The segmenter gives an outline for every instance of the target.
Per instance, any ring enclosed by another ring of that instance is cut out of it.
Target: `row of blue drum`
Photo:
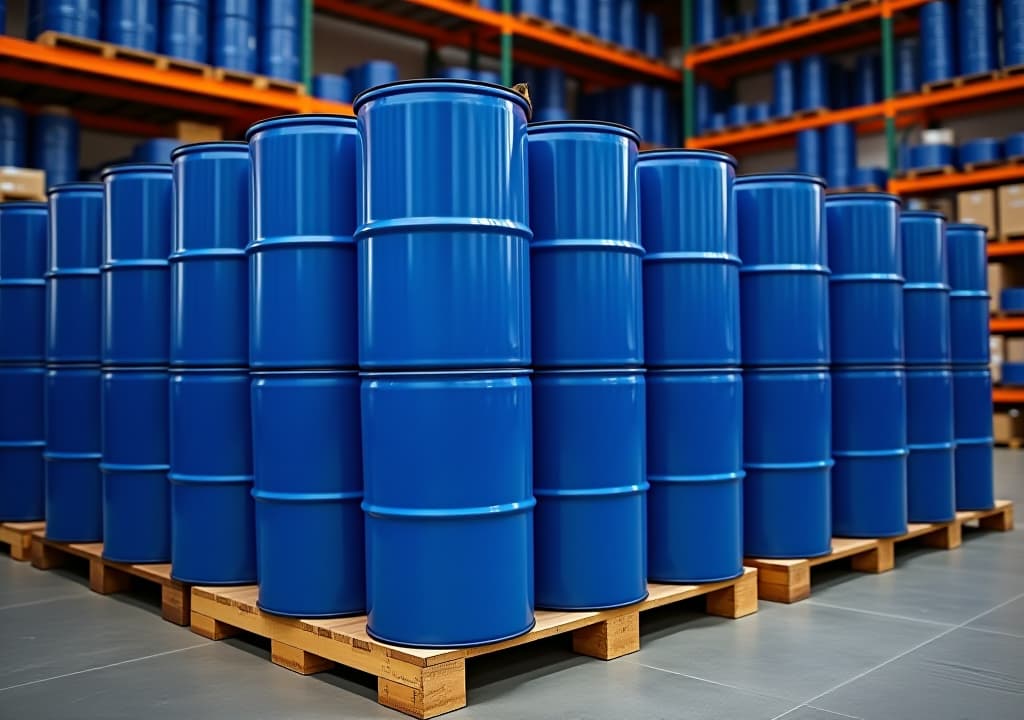
[[[654,58],[661,58],[663,50],[662,26],[660,17],[652,12],[643,12],[640,0],[512,0],[509,4],[514,12],[548,19],[557,24],[577,30],[643,53]],[[478,5],[487,9],[501,11],[506,7],[503,0],[479,0]]]
[[[922,82],[927,83],[942,81],[958,76],[987,73],[1002,67],[1011,67],[1024,64],[1024,0],[1001,0],[1001,16],[997,21],[996,2],[991,0],[933,0],[922,5],[920,12],[920,37]],[[1001,54],[997,27],[1001,28]]]
[[[0,98],[0,166],[39,168],[45,172],[47,185],[71,182],[78,179],[79,167],[79,124],[66,108],[50,106],[42,108],[30,119],[18,103],[6,98]]]
[[[958,147],[944,143],[930,143],[901,147],[901,166],[905,169],[923,169],[949,167],[959,167],[964,168],[977,164],[997,163],[1005,159],[1024,158],[1024,132],[1010,134],[1003,140],[994,137],[978,138],[961,143]]]
[[[813,11],[826,10],[840,5],[843,0],[757,0],[754,10],[734,15],[726,15],[723,10],[726,4],[713,0],[696,0],[692,3],[693,9],[693,43],[698,44],[707,44],[718,38],[738,33],[749,33],[756,29],[778,26],[785,20],[809,15]]]

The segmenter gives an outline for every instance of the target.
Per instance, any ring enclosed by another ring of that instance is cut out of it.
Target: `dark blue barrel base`
[[[43,443],[32,445],[25,445],[17,447],[0,445],[0,522],[24,522],[41,520],[45,517]],[[17,485],[28,483],[33,486],[26,489]]]
[[[831,554],[830,510],[831,506],[829,475],[832,468],[827,466],[817,467],[778,469],[760,469],[748,465],[745,483],[744,511],[745,515],[744,553],[746,557],[773,559],[813,558]],[[799,530],[803,536],[802,540],[787,547],[779,547],[779,537],[792,541],[794,532]],[[760,536],[754,536],[749,530],[755,526],[764,529]],[[816,491],[818,497],[809,497],[806,491]],[[801,486],[798,492],[787,486]],[[760,517],[754,516],[755,509],[759,511]],[[802,505],[796,502],[802,498]]]
[[[835,463],[832,473],[832,532],[834,536],[857,538],[892,537],[904,534],[907,530],[906,471],[906,452],[896,454],[856,457],[846,457],[836,454]]]
[[[165,511],[169,506],[169,483],[166,476],[168,468],[139,470],[116,470],[100,465],[103,472],[104,521],[104,538],[103,559],[125,563],[165,563],[171,561],[170,528],[169,512],[154,513],[146,511],[154,507]],[[130,522],[130,528],[114,520]]]
[[[994,489],[992,480],[994,472],[993,449],[993,442],[991,438],[974,441],[957,440],[955,452],[956,504],[957,511],[978,510],[989,510],[995,507]]]
[[[184,482],[172,476],[170,481],[172,557],[172,579],[192,584],[217,585],[251,584],[257,581],[255,542],[254,512],[251,494],[252,480],[209,482]]]
[[[47,539],[62,542],[99,542],[103,536],[102,511],[102,476],[99,469],[99,453],[91,458],[58,458],[45,453],[46,472],[45,481],[46,526],[45,531]]]
[[[948,522],[954,520],[956,515],[955,500],[954,447],[951,442],[947,447],[925,448],[911,447],[907,462],[907,505],[909,522]]]

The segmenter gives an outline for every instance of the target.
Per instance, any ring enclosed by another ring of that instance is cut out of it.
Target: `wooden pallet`
[[[159,70],[173,70],[207,78],[212,77],[213,69],[208,65],[184,59],[172,57],[102,41],[46,30],[35,39],[38,43],[53,47],[61,47],[95,54],[105,58],[119,60],[152,66]]]
[[[45,530],[45,522],[40,521],[32,522],[7,522],[0,524],[0,543],[4,543],[10,546],[10,554],[12,559],[20,561],[30,560],[33,542],[33,533]]]
[[[829,112],[828,108],[820,107],[819,108],[807,109],[797,109],[790,117],[793,119],[802,119],[816,117]]]
[[[599,42],[607,42],[588,33],[582,33],[574,28],[554,22],[550,19],[537,16],[527,13],[519,13],[517,19],[521,22],[552,32],[570,37],[591,38]]]
[[[840,194],[851,193],[874,192],[885,192],[885,189],[873,184],[866,185],[861,185],[838,188],[826,188],[826,194]]]
[[[161,609],[163,618],[178,625],[188,625],[190,621],[191,586],[171,578],[171,564],[129,564],[110,561],[102,557],[103,543],[63,543],[46,539],[42,531],[37,531],[33,534],[32,555],[32,565],[42,570],[63,566],[71,555],[86,559],[89,564],[89,586],[95,592],[106,595],[131,590],[134,578],[158,584],[161,588]]]
[[[910,169],[901,174],[901,179],[915,179],[925,177],[952,174],[956,172],[956,167],[949,165],[935,166],[923,168],[916,168]]]
[[[822,557],[790,559],[768,559],[746,558],[744,564],[758,569],[758,598],[771,601],[790,603],[810,597],[811,568],[849,558],[853,570],[872,573],[887,572],[895,567],[895,544],[910,540],[918,540],[929,546],[945,549],[960,547],[962,540],[962,529],[965,524],[976,521],[982,529],[1005,531],[1013,530],[1013,502],[999,499],[992,510],[958,512],[954,521],[942,523],[910,523],[906,534],[889,538],[833,538],[831,553]]]
[[[466,659],[565,633],[572,633],[574,651],[607,661],[639,650],[639,612],[701,596],[706,597],[706,609],[709,614],[732,618],[743,617],[757,611],[757,571],[745,567],[743,575],[733,580],[702,585],[649,585],[649,597],[640,603],[612,610],[588,612],[537,611],[535,629],[519,637],[489,645],[460,649],[421,649],[397,647],[374,640],[365,632],[366,616],[325,620],[302,620],[271,615],[258,610],[256,586],[227,588],[195,586],[192,591],[192,631],[216,641],[244,630],[271,640],[272,662],[302,674],[320,672],[338,663],[378,677],[378,703],[419,718],[429,718],[466,706]]]
[[[963,172],[971,172],[1009,165],[1016,164],[1003,159],[996,159],[971,163],[967,163],[963,165]]]
[[[268,90],[282,91],[299,95],[305,94],[306,90],[304,84],[290,81],[222,67],[216,67],[212,69],[214,78],[218,81],[249,86],[261,91]]]
[[[1019,450],[1024,442],[1021,438],[1011,438],[1004,442],[995,441],[995,445],[999,447],[1005,447],[1010,449]]]
[[[959,76],[922,85],[922,92],[927,94],[933,92],[940,91],[993,80],[999,77],[1001,71],[991,71]]]
[[[999,242],[1007,242],[1020,240],[1024,240],[1024,232],[1017,232],[1013,233],[1009,233],[1005,234],[999,236]],[[1013,312],[1010,314],[1019,314],[1019,312]]]
[[[1024,63],[1019,65],[1009,66],[1001,69],[1001,74],[1006,77],[1024,74]]]

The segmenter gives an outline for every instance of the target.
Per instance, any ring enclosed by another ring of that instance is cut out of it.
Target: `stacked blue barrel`
[[[533,626],[534,526],[530,313],[530,231],[528,202],[526,102],[520,95],[493,85],[461,80],[423,80],[398,83],[365,92],[355,99],[362,150],[359,166],[363,185],[356,236],[359,262],[359,364],[363,371],[361,392],[366,534],[368,632],[377,639],[404,645],[443,647],[482,644],[522,634]],[[409,586],[433,588],[411,605],[406,601]]]
[[[100,182],[57,185],[49,190],[49,262],[46,275],[46,451],[44,455],[46,475],[46,536],[53,540],[68,542],[96,542],[103,538],[100,418],[100,310],[101,290],[99,273],[103,235],[103,186]]]
[[[907,434],[908,442],[907,487],[908,519],[912,522],[946,522],[955,517],[954,434],[954,402],[950,341],[950,295],[945,220],[941,214],[927,211],[906,211],[901,214],[900,221],[904,281],[904,342],[907,371]]]
[[[29,39],[34,39],[43,31],[52,31],[99,40],[101,27],[100,23],[102,0],[30,0],[28,7],[27,26]]]
[[[302,0],[263,0],[260,18],[260,34],[259,38],[260,58],[260,73],[269,76],[298,82],[302,77]]]
[[[137,563],[167,562],[171,559],[168,427],[168,386],[170,291],[168,260],[171,250],[172,204],[172,173],[170,164],[126,164],[108,167],[101,175],[104,187],[104,220],[101,277],[101,414],[104,558],[120,562]]]
[[[174,234],[170,257],[171,314],[169,355],[170,371],[169,422],[172,576],[181,581],[203,584],[251,583],[257,581],[251,459],[250,386],[248,367],[248,268],[244,251],[250,238],[251,170],[248,147],[245,143],[213,142],[189,145],[173,150]]]
[[[646,409],[643,367],[642,248],[639,238],[637,164],[639,136],[624,126],[595,122],[549,122],[530,125],[528,141],[531,243],[533,382],[536,606],[576,610],[613,607],[634,603],[646,597]]]
[[[23,521],[38,520],[44,518],[44,384],[45,272],[47,260],[47,204],[35,202],[0,203],[0,404],[0,521]]]
[[[213,0],[212,24],[213,28],[211,42],[210,63],[216,66],[234,70],[256,73],[260,65],[257,50],[257,39],[259,8],[259,0]]]
[[[21,106],[13,99],[0,97],[0,166],[26,167],[28,160],[27,144],[28,130],[28,121],[25,113]]]
[[[114,44],[151,52],[157,52],[159,45],[158,27],[160,19],[159,0],[105,0],[103,10],[103,39]]]
[[[830,317],[833,395],[832,422],[833,443],[832,520],[834,535],[850,537],[881,537],[902,535],[907,529],[907,437],[906,382],[903,339],[903,282],[899,221],[900,203],[897,197],[877,192],[830,195],[825,203],[830,267]]]
[[[989,296],[987,290],[987,268],[986,227],[974,224],[956,223],[947,225],[947,244],[950,284],[950,333],[954,397],[955,469],[956,506],[959,511],[994,508],[992,379],[989,367]]]
[[[45,180],[48,187],[77,181],[79,172],[79,124],[67,108],[55,106],[45,106],[33,117],[31,124],[31,137],[29,166],[45,171]]]
[[[358,192],[358,141],[355,118],[327,115],[303,115],[269,119],[253,125],[247,133],[253,170],[253,235],[247,249],[249,266],[249,360],[252,376],[251,399],[255,514],[260,608],[282,615],[314,617],[359,614],[365,609],[360,420],[357,363],[357,286],[355,233]],[[296,527],[315,541],[298,556],[292,550]]]
[[[208,28],[209,0],[169,0],[162,3],[162,14],[160,20],[160,52],[170,56],[202,63],[207,62],[209,53],[208,40]]]
[[[740,263],[737,234],[735,194],[735,159],[722,153],[687,149],[642,152],[638,166],[644,258],[644,331],[648,389],[647,441],[649,493],[648,514],[648,575],[658,582],[708,582],[737,577],[742,571],[743,543],[743,393],[741,369],[739,303]]]
[[[831,549],[831,406],[829,307],[829,271],[824,212],[824,183],[820,178],[794,174],[764,174],[739,177],[736,190],[741,269],[740,304],[742,355],[744,367],[744,545],[747,556],[770,558],[806,558],[828,554]]]

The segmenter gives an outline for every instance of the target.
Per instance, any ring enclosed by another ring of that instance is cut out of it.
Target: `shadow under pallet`
[[[571,631],[575,652],[607,661],[640,650],[639,612],[698,597],[705,597],[707,613],[729,618],[743,617],[757,611],[757,570],[746,568],[740,577],[727,581],[697,585],[648,584],[649,597],[640,603],[616,609],[584,612],[536,611],[536,627],[522,636],[484,646],[456,649],[423,649],[400,647],[373,640],[366,632],[366,616],[332,619],[295,619],[266,614],[256,606],[258,587],[193,587],[191,605],[192,631],[215,641],[245,631],[271,640],[271,661],[301,674],[321,672],[338,663],[378,677],[378,703],[418,718],[430,718],[466,706],[466,660]]]

